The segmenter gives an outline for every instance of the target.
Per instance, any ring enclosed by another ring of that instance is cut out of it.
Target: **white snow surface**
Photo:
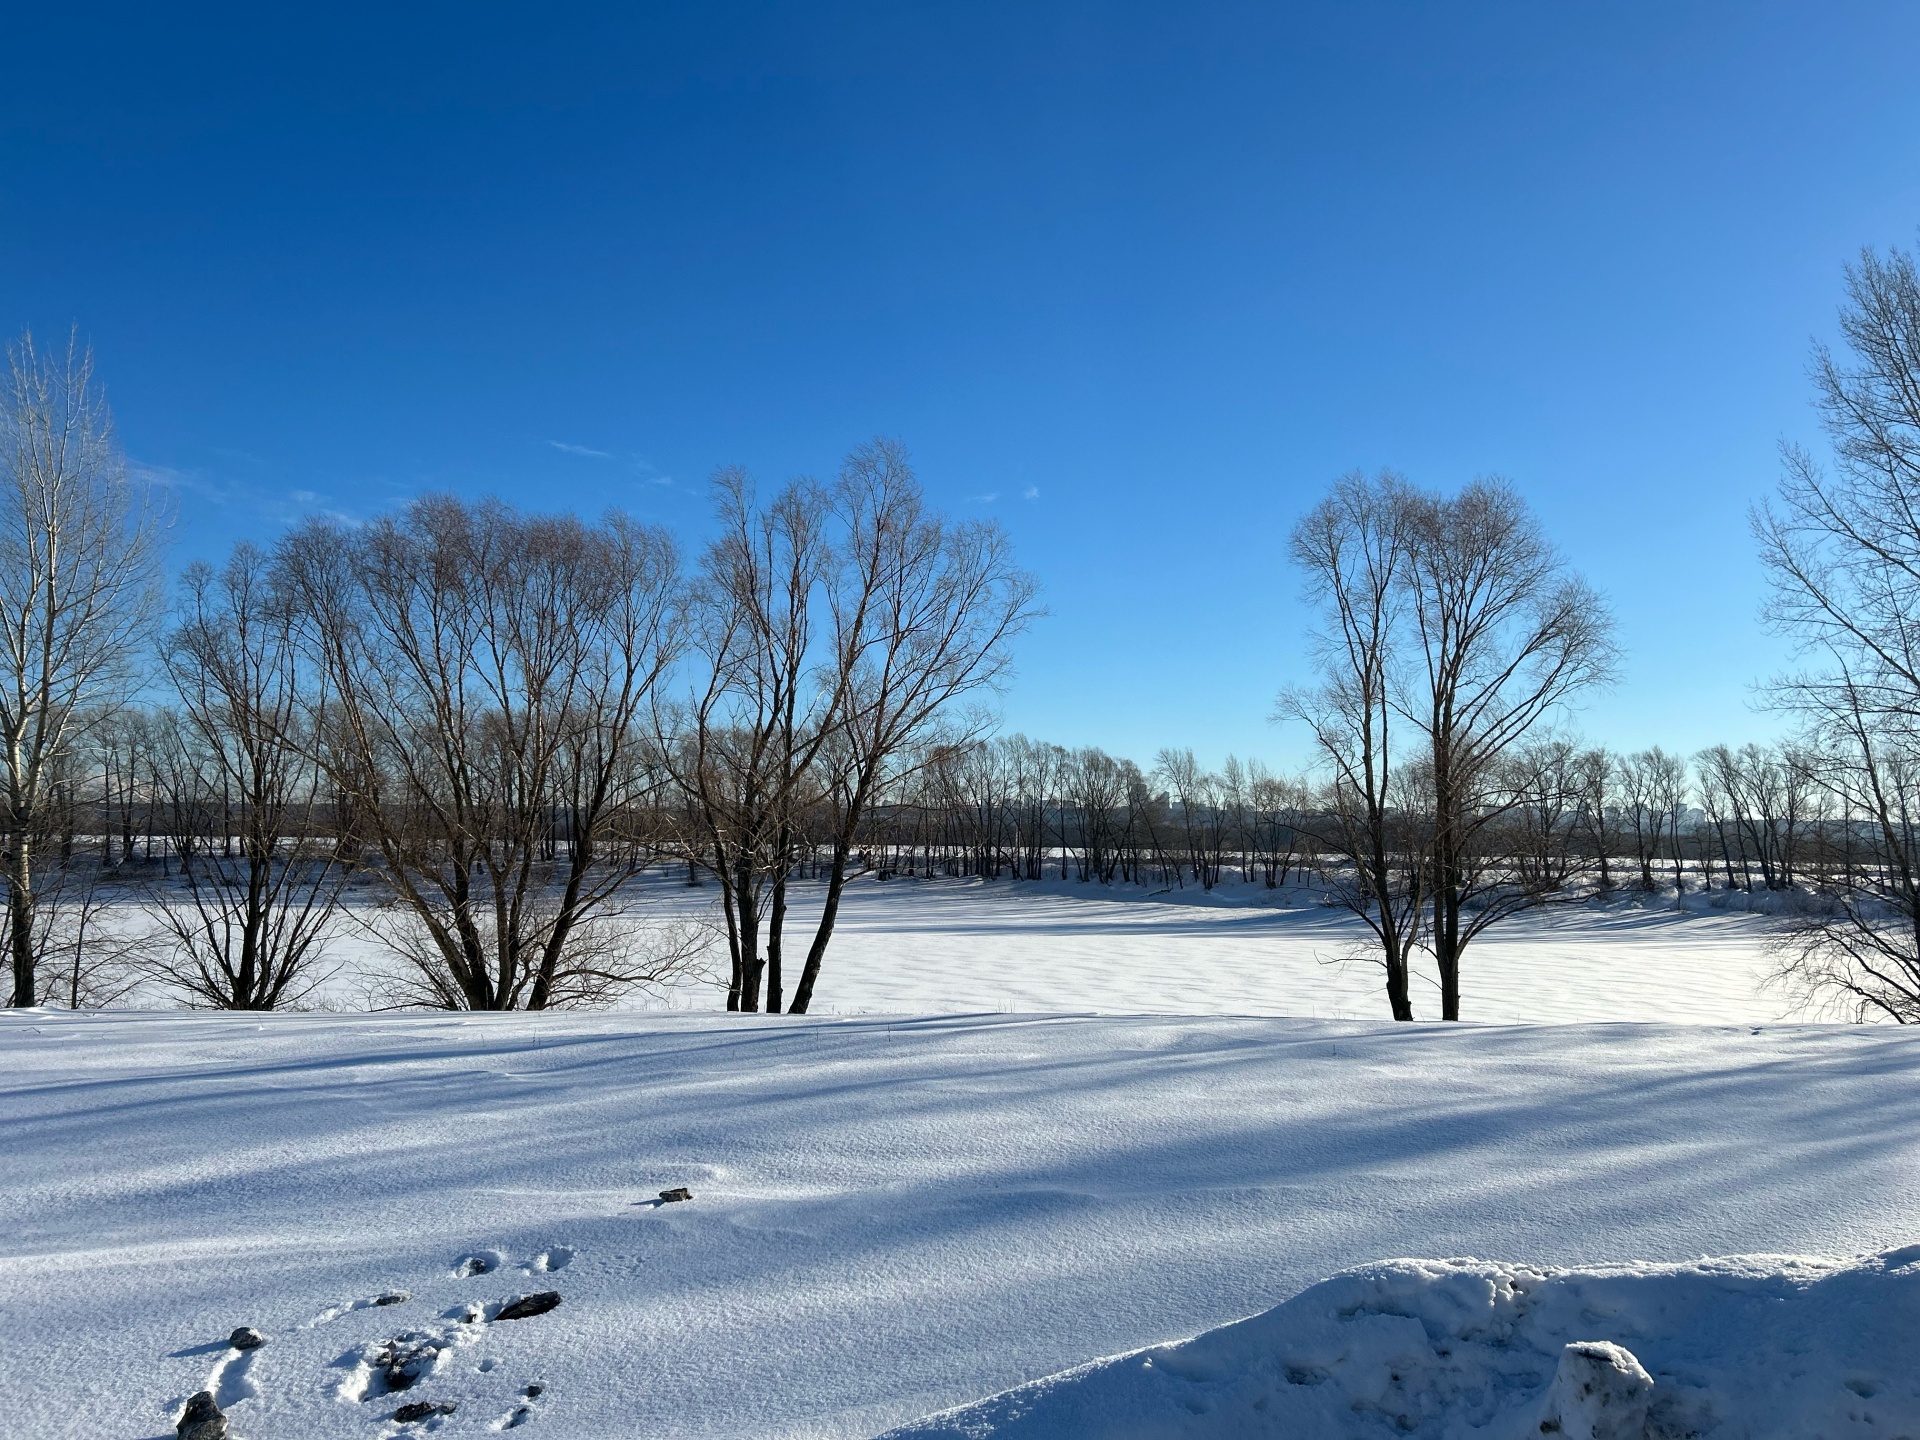
[[[1920,1244],[1849,1263],[1808,1257],[1754,1256],[1680,1264],[1569,1270],[1473,1260],[1400,1260],[1353,1268],[1267,1312],[1192,1339],[1101,1361],[889,1433],[887,1440],[1062,1440],[1326,1436],[1501,1440],[1685,1440],[1689,1437],[1824,1437],[1920,1434]]]
[[[1305,889],[1271,891],[1257,883],[1158,892],[1069,881],[895,880],[849,886],[822,975],[816,1009],[931,1012],[1100,1010],[1109,1013],[1227,1013],[1370,1019],[1385,1015],[1382,971],[1366,959],[1377,946],[1360,922]],[[1766,988],[1768,917],[1713,908],[1745,896],[1689,892],[1684,909],[1672,894],[1539,909],[1490,928],[1472,943],[1463,962],[1463,1015],[1494,1022],[1579,1022],[1629,1020],[1773,1021],[1790,1011],[1790,998]],[[1430,967],[1416,962],[1415,1005],[1420,1016],[1439,1018],[1438,992]],[[818,911],[820,886],[794,886],[793,926],[810,925]],[[661,890],[680,905],[709,892],[666,886]]]
[[[1890,1027],[1738,1025],[1441,1026],[1221,1016],[230,1015],[13,1012],[0,1017],[0,1354],[0,1430],[25,1437],[167,1437],[188,1394],[214,1388],[244,1440],[400,1435],[371,1367],[381,1343],[412,1334],[445,1347],[408,1397],[459,1407],[403,1433],[486,1434],[523,1410],[529,1437],[868,1436],[1081,1364],[1289,1307],[1187,1346],[1194,1372],[1140,1392],[1145,1407],[1186,1386],[1203,1398],[1360,1392],[1311,1341],[1339,1322],[1383,1337],[1365,1364],[1397,1346],[1429,1366],[1433,1389],[1486,1407],[1539,1390],[1559,1337],[1623,1343],[1666,1385],[1707,1391],[1722,1434],[1911,1435],[1912,1270],[1888,1252],[1918,1241],[1920,1035]],[[1043,1392],[1092,1414],[1141,1373],[1124,1360]],[[1814,1429],[1766,1430],[1764,1403],[1803,1371]],[[464,1323],[468,1310],[551,1288],[562,1305],[530,1320]],[[1280,1389],[1275,1336],[1300,1345],[1328,1381]],[[1882,1254],[1852,1269],[1816,1260],[1691,1264],[1703,1255]],[[1498,1256],[1503,1263],[1400,1262],[1307,1288],[1350,1267],[1407,1254]],[[1348,1399],[1331,1429],[1279,1428],[1273,1434],[1374,1434]],[[270,1336],[249,1358],[224,1345],[243,1323]],[[1417,1434],[1450,1434],[1439,1410],[1406,1408]],[[1468,1337],[1461,1296],[1502,1319]],[[683,1184],[691,1203],[651,1204],[658,1191]],[[1717,1398],[1752,1375],[1776,1388]],[[1375,1306],[1336,1322],[1347,1293]]]

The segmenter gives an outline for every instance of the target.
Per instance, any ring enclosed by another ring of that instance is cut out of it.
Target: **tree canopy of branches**
[[[706,663],[680,753],[679,778],[699,817],[708,866],[720,880],[731,951],[730,1007],[748,1010],[767,1009],[806,1013],[833,933],[860,824],[878,793],[946,746],[981,734],[990,717],[970,702],[996,687],[1010,663],[1010,642],[1034,616],[1034,580],[1014,564],[1004,530],[988,522],[956,523],[930,511],[902,446],[877,439],[850,454],[833,486],[796,481],[762,509],[745,474],[725,471],[714,482],[721,531],[704,558],[696,644]],[[803,839],[828,851],[825,895],[790,1002],[786,1002],[784,964],[785,888]]]
[[[179,867],[180,887],[156,887],[157,908],[173,946],[150,959],[148,972],[198,1005],[234,1010],[272,1010],[303,999],[318,981],[320,949],[331,931],[345,871],[319,820],[318,736],[327,726],[326,676],[303,671],[294,609],[262,550],[242,543],[220,571],[198,562],[182,577],[178,622],[167,638],[162,660],[182,705],[165,737],[160,773],[165,790],[168,838]]]
[[[1439,974],[1443,1019],[1460,1019],[1460,961],[1474,935],[1538,897],[1534,885],[1482,837],[1538,792],[1540,776],[1515,773],[1524,740],[1576,694],[1610,676],[1614,655],[1606,607],[1545,539],[1518,493],[1501,481],[1477,481],[1451,497],[1425,493],[1388,473],[1373,479],[1350,475],[1296,527],[1291,547],[1325,619],[1317,641],[1322,683],[1282,697],[1282,712],[1306,721],[1333,780],[1334,820],[1326,839],[1349,857],[1353,882],[1345,903],[1369,925],[1380,945],[1395,1018],[1413,1018],[1406,982],[1408,948],[1418,942],[1432,952]]]
[[[411,964],[413,979],[395,999],[455,1008],[499,1010],[602,999],[657,979],[675,957],[633,952],[633,927],[620,925],[617,897],[647,858],[642,837],[621,830],[622,819],[649,803],[662,779],[644,716],[683,642],[676,553],[668,536],[615,513],[592,525],[567,516],[525,516],[494,500],[475,505],[434,496],[359,528],[315,521],[287,539],[278,556],[285,583],[300,609],[306,655],[326,681],[327,707],[312,711],[313,752],[347,813],[344,841],[370,844],[394,899],[383,933]]]
[[[1846,355],[1816,346],[1813,369],[1818,404],[1833,452],[1830,470],[1805,449],[1787,445],[1777,500],[1755,512],[1754,527],[1772,580],[1769,619],[1798,642],[1812,667],[1775,687],[1777,700],[1806,721],[1821,755],[1814,772],[1871,841],[1869,863],[1850,868],[1837,913],[1803,916],[1782,949],[1782,976],[1812,1002],[1836,1002],[1857,1014],[1920,1022],[1920,274],[1911,255],[1897,250],[1883,256],[1868,251],[1847,272],[1848,301],[1840,315]]]

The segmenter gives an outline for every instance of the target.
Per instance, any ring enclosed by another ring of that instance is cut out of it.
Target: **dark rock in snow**
[[[177,1440],[225,1440],[229,1433],[227,1419],[219,1408],[212,1393],[202,1390],[189,1399],[176,1426]]]
[[[403,1290],[397,1290],[379,1295],[373,1299],[372,1305],[382,1307],[405,1303],[411,1299],[410,1293]]]
[[[528,1398],[536,1398],[544,1393],[544,1385],[536,1382],[528,1384],[521,1393]]]
[[[523,1296],[509,1302],[496,1314],[495,1319],[500,1321],[530,1318],[554,1310],[561,1302],[561,1295],[556,1291],[543,1291]]]
[[[445,1342],[435,1337],[413,1332],[387,1341],[372,1358],[371,1365],[381,1373],[387,1393],[404,1391],[431,1372]]]
[[[262,1347],[267,1341],[267,1337],[261,1332],[249,1326],[240,1326],[231,1333],[228,1343],[232,1348],[243,1351],[249,1351]]]
[[[407,1424],[436,1416],[450,1415],[456,1412],[457,1406],[456,1402],[437,1402],[417,1401],[403,1405],[394,1412],[392,1418],[396,1423]]]
[[[691,1191],[685,1187],[676,1187],[659,1192],[659,1200],[663,1203],[671,1203],[685,1201],[690,1201],[693,1197]]]

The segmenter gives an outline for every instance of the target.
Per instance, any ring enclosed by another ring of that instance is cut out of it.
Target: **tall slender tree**
[[[37,970],[46,927],[39,909],[39,865],[57,827],[61,769],[83,715],[118,702],[132,685],[155,616],[164,522],[146,487],[132,477],[118,447],[91,353],[71,338],[63,354],[44,353],[24,334],[8,351],[4,396],[0,398],[0,782],[5,791],[4,875],[12,1005],[31,1006],[39,999]]]

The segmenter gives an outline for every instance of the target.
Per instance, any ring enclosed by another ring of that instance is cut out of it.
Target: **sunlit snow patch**
[[[1340,1273],[1264,1314],[1172,1344],[1101,1360],[890,1432],[884,1440],[1074,1440],[1078,1437],[1394,1437],[1597,1440],[1678,1440],[1682,1437],[1888,1437],[1920,1435],[1920,1245],[1859,1260],[1762,1255],[1574,1271],[1467,1259],[1387,1261]]]

